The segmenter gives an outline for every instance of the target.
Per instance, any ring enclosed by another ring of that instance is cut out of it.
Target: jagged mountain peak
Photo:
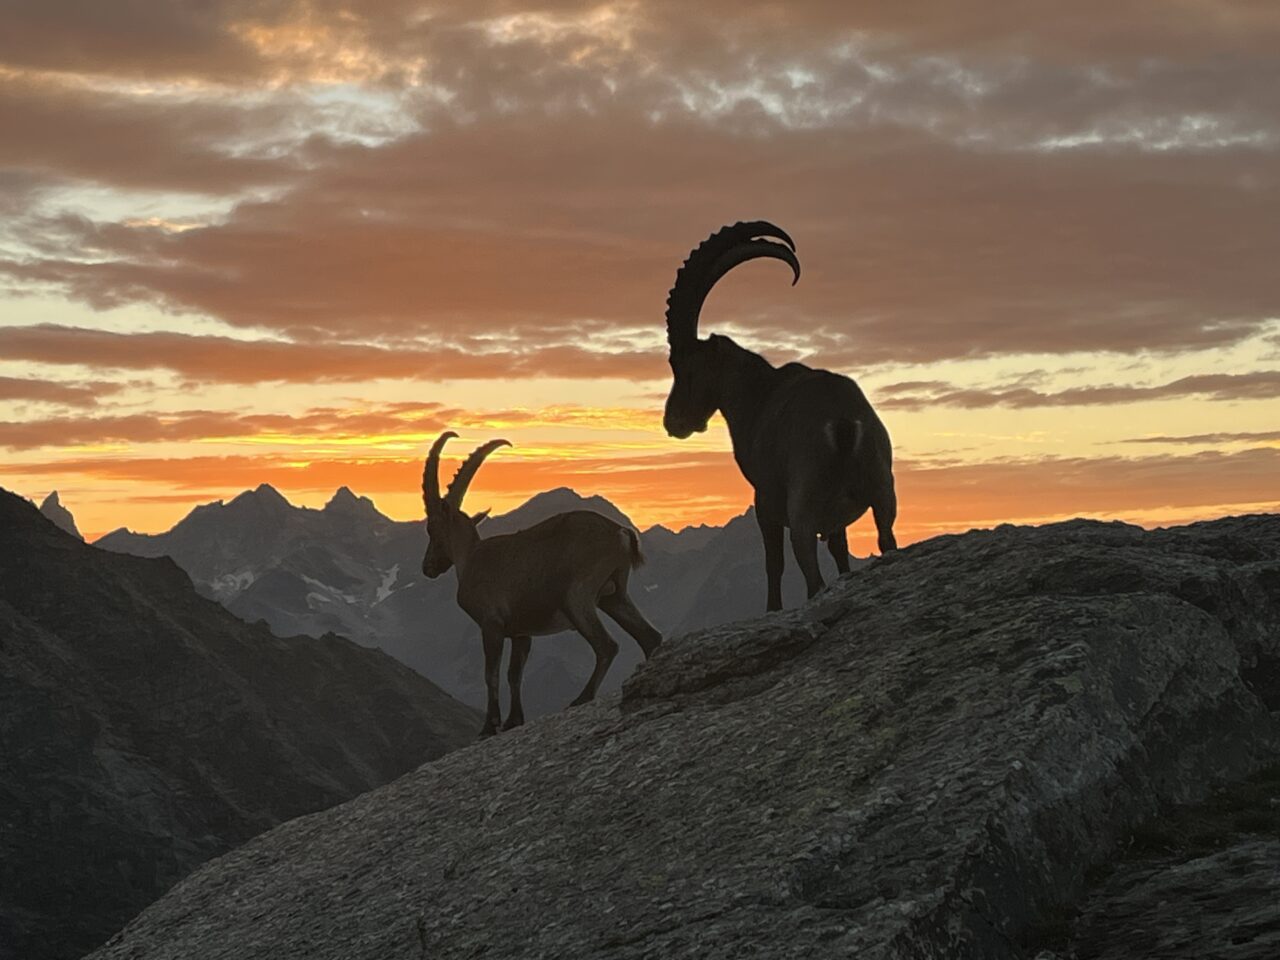
[[[518,507],[494,519],[490,525],[519,527],[534,523],[560,512],[585,509],[595,511],[626,526],[634,526],[629,518],[609,500],[599,495],[584,496],[569,487],[558,487],[551,490],[536,494]]]
[[[240,503],[252,503],[275,508],[288,507],[292,506],[289,502],[278,490],[268,483],[262,483],[250,491],[245,491],[235,497],[229,505],[233,506]]]
[[[58,492],[55,490],[50,492],[39,507],[40,513],[61,529],[79,539],[84,539],[77,527],[72,513],[61,503]]]
[[[348,486],[344,485],[338,488],[323,508],[324,512],[354,515],[372,518],[381,518],[382,516],[370,498],[354,494]]]

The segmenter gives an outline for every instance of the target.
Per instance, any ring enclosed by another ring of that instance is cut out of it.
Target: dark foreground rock
[[[1135,957],[1158,957],[1162,960],[1274,960],[1280,956],[1280,765],[1275,765],[1241,783],[1215,791],[1206,801],[1182,808],[1148,822],[1128,838],[1121,859],[1100,869],[1074,920],[1061,933],[1070,935],[1070,943],[1054,944],[1055,955],[1080,960],[1128,960]]]
[[[336,637],[276,639],[263,624],[252,628],[194,592],[190,580],[171,562],[110,554],[68,536],[21,498],[0,490],[0,958],[18,960],[76,957],[95,947],[195,866],[287,818],[327,808],[472,740],[480,717],[395,660]]]
[[[97,958],[642,958],[993,958],[1031,956],[1055,944],[1068,951],[1077,915],[1144,825],[1272,766],[1280,755],[1276,669],[1280,661],[1280,516],[1240,518],[1150,534],[1126,525],[1074,522],[1036,529],[1008,528],[935,539],[866,566],[803,609],[672,640],[616,697],[552,717],[446,757],[336,809],[290,822],[199,870],[113,939]],[[1259,917],[1220,913],[1219,943],[1258,937]],[[1268,849],[1252,846],[1224,856],[1265,857]]]

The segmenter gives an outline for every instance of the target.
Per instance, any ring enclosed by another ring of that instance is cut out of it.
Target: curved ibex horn
[[[429,515],[433,508],[441,499],[438,474],[440,457],[443,446],[449,439],[458,437],[454,431],[446,431],[439,436],[433,444],[425,461],[422,482],[424,508]]]
[[[677,273],[675,283],[668,295],[666,317],[669,344],[673,350],[696,342],[699,313],[706,297],[716,282],[734,267],[753,258],[769,257],[785,261],[793,270],[793,286],[800,278],[800,265],[795,253],[795,244],[787,233],[777,226],[765,221],[750,221],[723,227],[693,250]],[[775,238],[782,243],[760,238]]]
[[[501,446],[511,446],[510,442],[504,439],[496,439],[486,443],[472,452],[459,468],[445,495],[445,499],[456,508],[461,509],[463,499],[470,483],[480,465],[488,455]]]

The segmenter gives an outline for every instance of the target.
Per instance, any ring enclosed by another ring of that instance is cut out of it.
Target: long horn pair
[[[694,249],[678,271],[674,285],[668,295],[666,317],[669,344],[672,351],[689,346],[696,341],[700,311],[707,296],[718,280],[737,265],[756,258],[769,257],[781,260],[793,268],[793,286],[800,278],[800,265],[795,253],[795,244],[787,233],[777,226],[765,221],[750,221],[723,227]]]
[[[487,442],[472,452],[459,468],[442,498],[439,483],[439,462],[444,443],[458,435],[452,431],[446,431],[439,436],[433,444],[425,461],[422,484],[424,508],[429,515],[443,498],[456,508],[460,509],[470,483],[479,467],[486,457],[499,447],[512,445],[506,439],[498,439]]]

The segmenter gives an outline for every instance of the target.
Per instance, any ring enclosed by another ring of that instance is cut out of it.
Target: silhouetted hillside
[[[332,811],[291,822],[206,866],[146,912],[94,958],[102,960],[455,957],[633,960],[670,957],[991,960],[1068,957],[1254,958],[1273,957],[1280,882],[1273,857],[1280,835],[1274,814],[1280,739],[1280,516],[1234,519],[1150,533],[1125,525],[1078,521],[1041,528],[1005,528],[930,540],[866,565],[804,608],[673,639],[636,673],[621,695],[551,716],[441,759]],[[1153,873],[1133,860],[1137,848],[1160,850]],[[1188,819],[1217,815],[1191,844]]]
[[[364,650],[336,636],[276,638],[263,625],[249,626],[194,591],[187,575],[168,559],[144,559],[101,551],[64,534],[22,498],[0,490],[0,825],[0,957],[34,960],[80,956],[194,867],[284,819],[319,810],[373,787],[473,739],[481,719],[424,679],[380,652]]]

